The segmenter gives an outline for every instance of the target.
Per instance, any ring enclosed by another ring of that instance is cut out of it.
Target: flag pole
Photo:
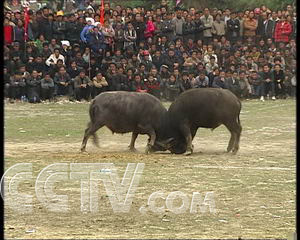
[[[29,16],[28,12],[29,8],[29,3],[27,1],[23,1],[23,4],[22,5],[24,9],[24,46],[25,53],[24,55],[26,60],[26,45],[28,37],[28,32]]]

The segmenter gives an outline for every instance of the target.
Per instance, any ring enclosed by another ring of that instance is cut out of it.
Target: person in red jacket
[[[7,18],[5,18],[4,21],[4,43],[10,45],[11,45],[11,44],[13,40],[13,27],[10,23],[9,19]]]
[[[155,30],[156,30],[155,26],[153,22],[152,16],[149,16],[147,20],[146,27],[144,34],[145,38],[147,39],[151,37],[151,39],[154,35]]]
[[[283,15],[279,21],[277,23],[275,27],[275,31],[274,36],[276,44],[277,43],[281,42],[288,43],[289,41],[290,36],[292,32],[292,27],[291,23],[287,21],[286,17]]]

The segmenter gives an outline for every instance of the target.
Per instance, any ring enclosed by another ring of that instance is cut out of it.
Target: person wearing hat
[[[80,39],[85,43],[87,43],[88,39],[87,40],[88,35],[90,32],[95,26],[93,25],[94,23],[94,19],[92,18],[86,18],[87,25],[84,27],[80,34]]]
[[[63,22],[63,16],[64,14],[62,10],[60,11],[58,11],[56,15],[56,20],[53,25],[53,37],[60,41],[60,40],[64,40],[65,38],[66,24],[64,20]]]
[[[151,68],[154,66],[152,62],[152,59],[148,50],[144,50],[143,53],[143,57],[141,59],[141,64],[142,62],[145,66],[145,68],[146,72],[150,72]]]

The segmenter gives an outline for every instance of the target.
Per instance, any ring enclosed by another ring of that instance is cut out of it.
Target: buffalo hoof
[[[81,148],[80,150],[82,153],[87,152],[85,148]]]
[[[184,155],[187,156],[188,156],[192,155],[193,151],[191,150],[189,150],[185,152]]]
[[[145,152],[147,154],[154,152],[152,150],[152,146],[148,144],[146,147]]]
[[[137,149],[133,147],[134,148],[130,147],[129,146],[129,151],[132,152],[137,152]]]
[[[80,152],[81,154],[85,154],[89,155],[89,154],[84,148],[82,151],[82,148]]]
[[[237,154],[237,150],[233,150],[232,153],[232,155],[236,155]]]

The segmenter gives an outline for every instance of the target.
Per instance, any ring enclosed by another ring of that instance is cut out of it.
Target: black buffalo
[[[237,97],[228,90],[224,89],[210,88],[201,88],[199,89],[191,89],[181,94],[171,105],[168,111],[166,120],[165,121],[162,135],[159,135],[157,139],[162,142],[163,139],[172,138],[173,140],[170,144],[163,147],[159,145],[154,145],[151,149],[152,151],[163,150],[169,150],[173,153],[179,154],[183,153],[192,154],[193,150],[192,140],[196,134],[198,128],[209,128],[213,130],[222,124],[230,131],[231,137],[227,149],[228,152],[236,153],[239,148],[239,144],[242,128],[240,122],[239,116],[241,109],[241,103]]]
[[[150,137],[148,143],[146,150],[147,154],[153,145],[159,146],[162,145],[158,142],[155,143],[157,132],[161,131],[160,129],[163,125],[165,115],[166,117],[167,110],[157,98],[147,93],[143,93],[119,91],[100,93],[92,102],[89,109],[90,121],[88,127],[85,131],[84,137],[82,142],[81,151],[85,151],[87,142],[90,136],[93,136],[94,142],[98,147],[98,139],[96,133],[97,130],[104,126],[108,127],[113,133],[125,133],[132,132],[132,138],[129,146],[131,150],[135,150],[134,145],[138,134],[146,134]]]

